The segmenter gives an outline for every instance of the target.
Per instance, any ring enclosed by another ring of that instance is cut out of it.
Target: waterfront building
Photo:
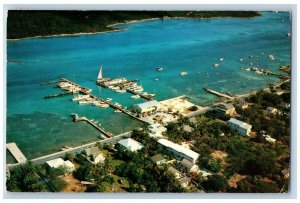
[[[184,159],[180,162],[180,166],[181,170],[185,173],[188,173],[197,172],[198,170],[199,169],[197,165],[190,161],[186,159]]]
[[[194,163],[196,163],[197,160],[199,156],[199,154],[191,150],[180,145],[174,143],[166,139],[159,139],[158,142],[159,143],[164,146],[173,153],[174,153],[177,159],[184,159],[184,158]]]
[[[56,158],[58,159],[54,159],[46,162],[47,165],[51,168],[55,168],[64,167],[66,168],[68,172],[72,172],[75,168],[73,163],[69,161],[70,160],[65,161],[61,158]]]
[[[234,118],[231,118],[227,123],[228,127],[242,135],[249,135],[249,134],[251,131],[252,125],[249,124],[241,121]]]
[[[231,116],[235,114],[236,113],[235,111],[235,107],[230,103],[228,104],[222,103],[219,104],[215,106],[216,113],[217,113],[223,116],[227,115]]]
[[[157,154],[157,155],[151,157],[151,160],[157,164],[158,165],[165,163],[166,163],[166,159],[160,154]]]
[[[149,135],[152,137],[158,137],[162,138],[163,137],[162,133],[167,131],[167,129],[165,127],[158,123],[154,123],[154,124],[149,125]]]
[[[85,149],[85,155],[86,155],[88,160],[93,163],[95,164],[100,163],[104,163],[105,159],[105,156],[102,154],[97,146],[93,147]]]
[[[153,100],[151,101],[150,101],[138,104],[135,104],[133,107],[137,112],[141,114],[151,112],[155,112],[157,110],[160,103],[158,101],[154,100]]]
[[[134,152],[139,150],[144,147],[144,145],[131,138],[126,138],[128,139],[123,139],[118,142],[118,144],[122,145],[124,147],[128,150]]]

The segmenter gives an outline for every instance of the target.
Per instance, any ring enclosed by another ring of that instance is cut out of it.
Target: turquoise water
[[[104,98],[110,97],[124,106],[130,106],[135,103],[141,103],[143,99],[135,100],[131,99],[129,94],[117,94],[108,89],[98,88],[95,83],[99,68],[103,64],[103,75],[109,77],[125,77],[129,79],[137,79],[147,92],[157,94],[156,99],[160,100],[181,95],[187,95],[192,98],[192,102],[202,105],[210,104],[218,98],[203,91],[203,87],[234,93],[243,93],[260,88],[280,80],[276,77],[256,75],[239,69],[250,65],[250,60],[248,56],[253,55],[253,65],[279,73],[278,66],[290,64],[290,55],[291,41],[286,35],[290,30],[289,13],[263,12],[261,17],[244,19],[234,18],[196,20],[192,19],[183,19],[161,20],[117,26],[129,29],[121,32],[71,37],[61,37],[12,41],[7,41],[7,142],[15,141],[25,155],[30,158],[58,150],[64,145],[74,146],[97,139],[99,133],[89,125],[82,123],[73,123],[69,114],[75,112],[79,114],[98,121],[108,130],[115,134],[129,130],[141,124],[122,114],[113,112],[111,108],[105,109],[96,108],[86,105],[79,105],[70,101],[71,96],[44,100],[43,96],[61,91],[51,85],[39,86],[40,81],[54,80],[63,76],[82,85],[93,89],[93,93]],[[268,60],[268,54],[273,54],[277,60],[272,61]],[[165,71],[159,72],[155,71],[157,66],[163,66]],[[178,74],[183,71],[189,72],[187,76],[183,77]],[[217,68],[213,67],[214,62],[221,65]],[[224,61],[219,61],[219,57],[224,57]],[[244,62],[240,62],[239,58],[244,58]]]

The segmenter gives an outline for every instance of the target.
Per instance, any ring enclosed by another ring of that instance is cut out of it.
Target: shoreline
[[[126,28],[123,28],[119,29],[115,29],[106,31],[92,32],[82,32],[70,34],[57,34],[41,36],[42,35],[37,36],[20,38],[12,39],[5,39],[8,41],[15,41],[31,39],[36,39],[60,37],[70,37],[77,36],[92,35],[110,33],[115,32],[119,32],[129,30]],[[245,19],[258,17],[259,16],[247,17],[233,17],[227,16],[229,17],[198,17],[200,18],[192,17],[193,18],[187,17],[169,17],[165,19],[161,18],[149,18],[138,20],[131,20],[123,22],[110,24],[105,27],[109,28],[120,25],[130,24],[146,22],[150,21],[161,20],[183,19],[203,20],[209,19],[213,19],[232,18],[245,18]]]

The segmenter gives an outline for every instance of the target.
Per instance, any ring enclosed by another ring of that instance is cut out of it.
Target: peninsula
[[[32,11],[8,10],[7,27],[7,39],[17,39],[39,37],[59,36],[89,34],[116,31],[118,30],[110,26],[111,24],[126,23],[133,21],[143,21],[146,19],[159,19],[179,17],[190,18],[198,18],[231,17],[253,17],[260,16],[259,12],[251,11],[45,11],[31,10]]]

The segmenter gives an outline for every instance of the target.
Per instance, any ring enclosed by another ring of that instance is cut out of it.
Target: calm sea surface
[[[129,79],[139,79],[139,83],[143,86],[146,92],[157,94],[156,99],[161,100],[186,94],[192,98],[192,102],[202,105],[208,105],[218,98],[207,93],[201,88],[206,87],[235,94],[245,93],[279,81],[277,77],[257,75],[253,72],[244,71],[239,68],[249,66],[250,62],[255,66],[278,72],[279,65],[290,65],[290,56],[291,40],[286,35],[290,30],[291,24],[288,13],[263,12],[261,17],[244,19],[234,18],[196,20],[188,19],[159,20],[118,26],[129,30],[120,32],[72,37],[62,37],[13,41],[7,41],[7,142],[16,142],[27,158],[36,157],[59,150],[63,145],[75,146],[98,139],[100,133],[87,124],[83,123],[73,123],[70,114],[74,112],[100,122],[104,128],[115,134],[123,133],[141,124],[120,113],[116,113],[111,109],[102,109],[93,107],[89,105],[80,105],[70,101],[71,96],[56,98],[45,100],[43,96],[61,92],[52,85],[41,86],[39,81],[49,81],[65,77],[80,84],[93,89],[93,93],[104,98],[110,97],[124,106],[130,106],[135,103],[143,102],[143,99],[134,100],[130,98],[131,94],[118,94],[110,90],[97,87],[95,83],[99,68],[102,64],[104,77],[125,77]],[[267,58],[270,53],[276,58],[273,62]],[[178,76],[181,71],[189,72],[187,76]],[[162,72],[155,71],[158,66],[165,67]],[[214,62],[221,65],[217,68],[213,67]],[[13,162],[12,157],[8,154],[8,161]],[[224,61],[220,61],[220,57],[224,57]],[[251,60],[248,55],[254,56]],[[242,63],[239,58],[245,59]]]

